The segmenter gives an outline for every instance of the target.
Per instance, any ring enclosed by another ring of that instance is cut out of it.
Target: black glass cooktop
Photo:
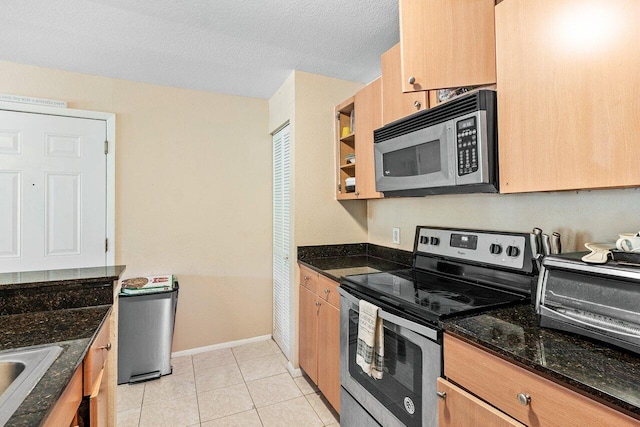
[[[480,311],[505,305],[528,301],[527,296],[509,292],[470,282],[409,269],[398,271],[347,276],[343,278],[342,286],[370,297],[372,303],[390,304],[397,310],[409,312],[431,322],[465,313]]]

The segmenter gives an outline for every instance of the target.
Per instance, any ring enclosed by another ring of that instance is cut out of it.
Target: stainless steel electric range
[[[399,271],[346,276],[339,287],[341,298],[341,426],[438,426],[436,379],[442,375],[442,331],[439,325],[440,320],[504,306],[529,302],[537,271],[534,262],[528,233],[518,233],[439,228],[418,226],[416,232],[413,255],[413,268]],[[378,306],[384,328],[384,366],[382,379],[376,380],[365,374],[355,362],[357,344],[359,300],[366,300]]]

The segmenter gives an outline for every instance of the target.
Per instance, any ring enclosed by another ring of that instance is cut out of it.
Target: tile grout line
[[[195,368],[195,364],[193,360],[193,356],[191,354],[190,358],[191,362],[194,381],[195,394],[197,411],[198,413],[198,425],[201,425],[202,421],[200,413],[198,392],[196,376]]]
[[[258,416],[261,425],[264,426],[264,424],[261,417],[252,395],[247,384],[247,382],[241,369],[235,354],[232,347],[231,349],[232,353],[240,371],[241,377],[249,395],[252,402],[253,410],[256,410],[255,411]]]

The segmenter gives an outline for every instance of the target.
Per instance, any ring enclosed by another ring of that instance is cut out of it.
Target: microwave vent
[[[381,128],[374,130],[374,142],[380,142],[449,120],[453,117],[457,117],[480,110],[486,110],[490,104],[495,109],[496,95],[494,91],[486,90],[481,90],[459,98],[433,108],[421,111],[410,116],[389,124]]]

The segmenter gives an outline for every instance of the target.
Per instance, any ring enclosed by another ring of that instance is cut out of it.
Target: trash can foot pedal
[[[159,370],[157,371],[153,371],[148,373],[132,376],[129,381],[130,385],[131,384],[147,381],[154,379],[160,378],[161,374]]]

